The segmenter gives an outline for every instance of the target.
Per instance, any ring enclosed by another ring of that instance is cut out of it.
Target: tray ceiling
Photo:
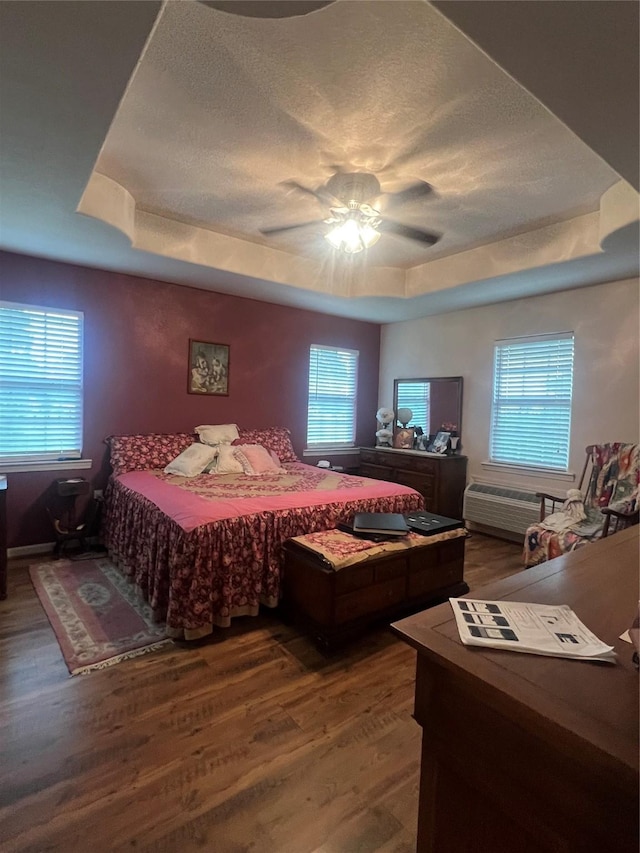
[[[258,18],[232,14],[192,0],[164,3],[151,26],[146,3],[95,3],[97,16],[110,13],[114,29],[125,24],[128,15],[139,28],[140,53],[95,151],[93,170],[75,201],[96,244],[94,264],[380,322],[537,292],[565,287],[634,275],[634,192],[606,162],[431,5],[420,0],[378,2],[339,0],[298,17]],[[396,220],[443,235],[433,248],[387,234],[365,254],[349,261],[336,256],[323,237],[328,208],[311,196],[285,187],[289,179],[315,189],[338,171],[374,172],[385,193],[400,190],[419,179],[430,182],[436,193],[392,212]],[[317,219],[318,225],[266,238],[259,229]],[[86,251],[62,259],[91,263]]]

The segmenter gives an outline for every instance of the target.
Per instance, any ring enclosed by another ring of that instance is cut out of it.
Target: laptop
[[[405,514],[404,518],[410,530],[425,535],[429,535],[439,533],[464,527],[464,521],[446,517],[425,511],[417,511],[411,513]]]
[[[353,520],[353,529],[355,533],[363,533],[390,536],[401,536],[406,535],[409,531],[408,525],[401,513],[356,513]]]
[[[337,529],[350,534],[358,538],[368,540],[374,542],[384,542],[398,538],[395,536],[390,536],[386,534],[362,532],[354,531],[353,524],[340,522],[336,526]]]

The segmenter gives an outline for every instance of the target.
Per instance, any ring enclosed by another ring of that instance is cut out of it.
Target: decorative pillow
[[[218,454],[218,449],[202,443],[196,442],[186,449],[164,468],[165,473],[175,474],[187,477],[193,477],[203,472],[204,470]]]
[[[216,471],[218,460],[218,452],[212,461],[206,465],[202,473],[216,473]],[[219,450],[219,448],[217,447],[214,449]]]
[[[110,448],[110,460],[114,476],[136,470],[156,469],[163,468],[180,453],[196,441],[197,437],[193,434],[175,433],[177,434],[146,434],[114,435],[104,439]]]
[[[200,436],[200,441],[209,445],[230,444],[233,440],[238,438],[238,429],[236,424],[224,424],[222,425],[202,425],[195,428],[195,432]]]
[[[259,476],[269,473],[278,472],[281,470],[280,465],[275,463],[270,452],[265,448],[259,445],[248,444],[236,446],[234,453],[235,458],[241,463],[243,470],[245,474]]]
[[[234,442],[235,445],[248,444],[254,444],[262,446],[269,450],[273,450],[277,455],[281,463],[286,462],[296,462],[298,459],[293,448],[291,441],[290,432],[287,428],[281,427],[272,427],[261,429],[239,429],[239,439]]]
[[[218,458],[216,468],[210,473],[220,474],[239,473],[243,473],[243,468],[241,463],[235,458],[234,454],[235,448],[230,445],[223,444],[218,447]]]
[[[280,460],[276,453],[272,450],[268,450],[269,453],[274,463],[278,469],[282,468]]]

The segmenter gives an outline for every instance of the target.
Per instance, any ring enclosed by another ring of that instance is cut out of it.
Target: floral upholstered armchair
[[[587,446],[587,457],[578,489],[571,489],[564,498],[544,493],[537,493],[541,501],[539,522],[529,527],[525,534],[524,553],[525,567],[533,566],[611,534],[617,530],[639,522],[640,444],[613,443]]]

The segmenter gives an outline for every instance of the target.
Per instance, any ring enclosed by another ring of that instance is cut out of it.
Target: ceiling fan
[[[284,182],[285,186],[311,195],[328,207],[328,215],[326,219],[260,229],[262,234],[266,236],[282,233],[323,223],[330,226],[324,236],[333,247],[348,254],[355,254],[374,245],[383,233],[390,233],[416,241],[426,246],[434,245],[441,237],[436,233],[406,225],[388,217],[387,213],[406,203],[427,197],[434,193],[432,186],[422,180],[401,191],[393,193],[383,193],[376,175],[364,172],[347,173],[338,171],[323,185],[315,189],[304,186],[295,181]],[[379,202],[384,210],[384,214],[378,207]]]

